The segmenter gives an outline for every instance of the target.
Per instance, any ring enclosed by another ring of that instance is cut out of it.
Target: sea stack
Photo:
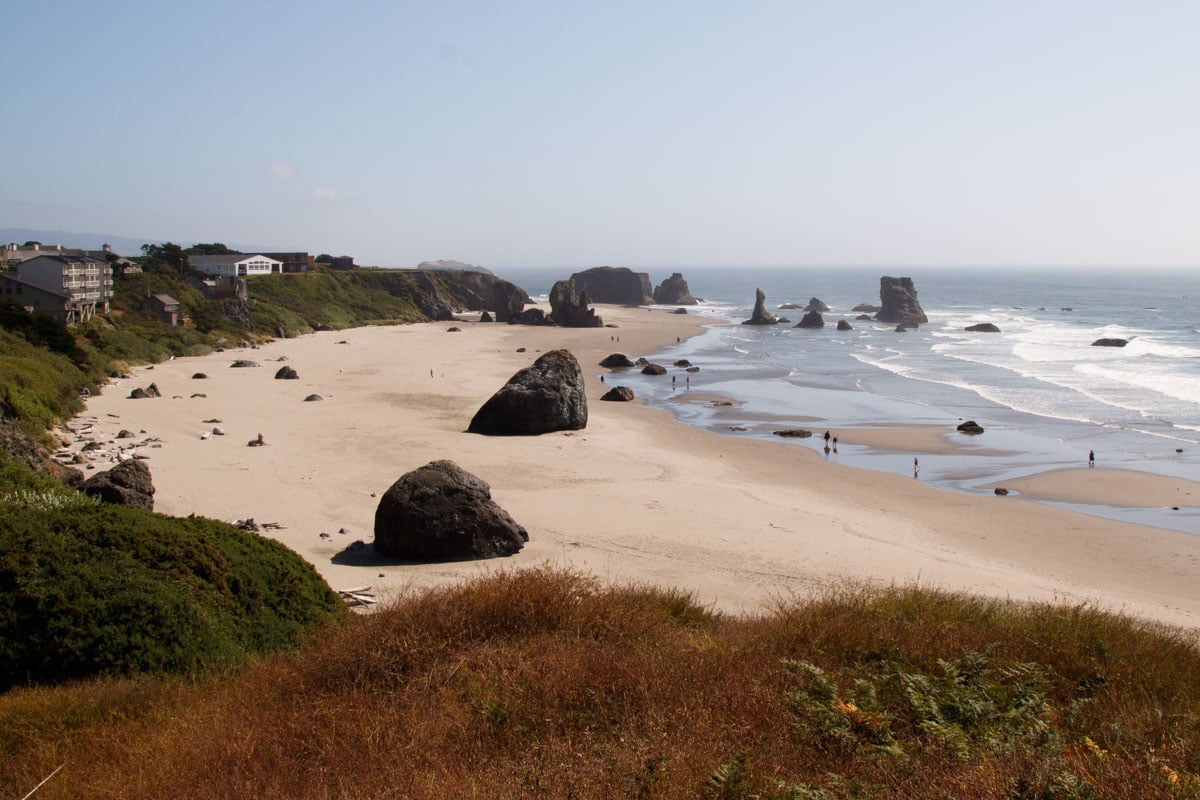
[[[880,278],[880,289],[881,309],[876,315],[877,320],[883,322],[899,323],[909,327],[928,322],[928,318],[919,303],[912,279],[908,277],[895,277],[885,276]]]
[[[761,288],[756,288],[756,300],[752,315],[750,320],[743,321],[742,325],[776,325],[779,321],[773,315],[766,311],[765,306],[765,295]]]
[[[699,301],[691,295],[688,285],[681,273],[676,272],[662,282],[653,292],[654,303],[661,305],[675,305],[679,306],[690,305],[697,305]]]
[[[588,269],[570,276],[579,291],[586,294],[592,302],[622,305],[648,305],[654,302],[648,273],[636,273],[625,267],[602,266]]]

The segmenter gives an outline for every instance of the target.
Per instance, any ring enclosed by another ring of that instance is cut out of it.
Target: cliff
[[[573,274],[571,278],[579,292],[586,294],[590,302],[624,305],[648,305],[654,302],[648,273],[636,273],[627,268],[604,266],[592,268]]]

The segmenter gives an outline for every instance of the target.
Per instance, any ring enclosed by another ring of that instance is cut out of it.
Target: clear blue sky
[[[453,258],[487,266],[918,265],[1200,265],[1200,3],[1096,0],[740,2],[581,2],[302,2],[27,1],[5,5],[0,226],[95,232],[186,241],[222,241],[354,255],[360,264],[411,265],[424,259]]]

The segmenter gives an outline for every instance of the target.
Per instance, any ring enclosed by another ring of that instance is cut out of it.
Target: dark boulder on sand
[[[454,561],[508,556],[520,551],[529,538],[527,532],[503,509],[492,500],[488,484],[449,460],[438,460],[403,475],[382,496],[376,510],[374,525],[374,547],[378,553],[415,561]]]
[[[661,365],[653,363],[649,363],[641,369],[642,374],[651,375],[662,375],[667,373],[667,369]]]
[[[750,319],[742,322],[743,325],[771,325],[778,324],[779,321],[765,309],[765,295],[761,289],[757,287],[755,305]]]
[[[603,359],[598,365],[606,368],[612,368],[633,367],[634,363],[626,355],[619,353],[614,353]]]
[[[579,430],[586,427],[588,415],[582,370],[576,358],[568,351],[559,349],[545,353],[530,366],[519,371],[477,411],[467,428],[469,432],[490,435],[534,435],[561,430]]]
[[[139,508],[153,511],[153,496],[155,492],[149,469],[142,460],[131,459],[117,464],[107,471],[95,475],[83,482],[81,489],[84,493],[99,498],[102,502]]]
[[[973,420],[967,420],[957,426],[957,430],[964,433],[974,435],[982,434],[985,429]]]
[[[151,383],[150,385],[144,388],[139,387],[132,390],[129,396],[130,399],[137,399],[156,398],[161,397],[161,393],[155,383]]]
[[[232,368],[250,368],[257,367],[260,365],[252,360],[242,359],[237,359],[231,365]]]
[[[200,379],[206,379],[209,377],[205,373],[201,372],[197,372],[190,377],[195,380]]]
[[[296,380],[300,377],[297,371],[293,368],[289,366],[283,366],[275,373],[274,378],[278,380]]]
[[[323,401],[323,397],[321,395],[313,393],[308,395],[304,398],[304,402],[316,402]]]
[[[625,386],[616,386],[611,389],[599,399],[603,401],[631,401],[635,399],[634,391],[630,388]]]

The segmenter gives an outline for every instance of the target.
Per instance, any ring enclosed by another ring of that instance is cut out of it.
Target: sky
[[[358,264],[405,266],[443,257],[486,266],[1067,266],[1174,267],[1200,264],[1200,3],[1159,0],[945,0],[740,2],[587,0],[540,2],[217,0],[193,3],[18,0],[3,12],[5,67],[0,73],[5,122],[0,128],[0,226],[90,232],[181,242],[217,241],[354,256]]]

